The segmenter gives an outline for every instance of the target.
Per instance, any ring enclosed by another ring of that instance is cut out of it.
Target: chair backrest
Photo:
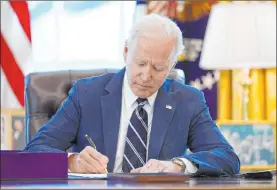
[[[72,70],[48,72],[43,72],[31,73],[26,76],[25,83],[25,97],[26,133],[26,144],[30,141],[32,137],[41,127],[44,124],[55,114],[59,107],[62,101],[67,97],[68,93],[72,86],[73,82],[79,79],[92,76],[98,76],[107,73],[114,73],[119,71],[119,69],[110,69],[102,68],[104,69],[84,70]],[[170,73],[169,78],[173,78],[182,83],[184,83],[185,80],[183,71],[179,69],[175,69]]]

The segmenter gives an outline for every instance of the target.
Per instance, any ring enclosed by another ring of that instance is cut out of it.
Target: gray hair
[[[179,56],[182,52],[184,48],[183,42],[182,33],[178,26],[170,18],[163,16],[155,14],[150,14],[143,17],[135,23],[130,32],[130,34],[127,41],[127,47],[130,48],[136,41],[138,36],[150,36],[154,38],[157,37],[157,38],[161,38],[163,36],[157,36],[157,28],[161,29],[161,34],[167,37],[172,37],[172,38],[175,42],[175,48],[173,49],[171,54],[169,58],[175,61],[177,61]]]

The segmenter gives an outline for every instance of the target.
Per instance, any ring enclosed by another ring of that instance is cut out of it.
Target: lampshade
[[[276,67],[276,5],[272,2],[255,2],[244,2],[220,3],[213,5],[211,11],[206,30],[200,61],[200,66],[202,69],[217,70],[249,68],[267,68]]]

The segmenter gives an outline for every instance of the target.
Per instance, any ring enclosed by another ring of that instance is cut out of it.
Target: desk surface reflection
[[[276,176],[271,180],[252,180],[232,178],[192,178],[187,181],[180,183],[130,183],[118,182],[103,180],[82,180],[78,179],[70,180],[21,180],[5,181],[1,181],[1,189],[276,189]]]

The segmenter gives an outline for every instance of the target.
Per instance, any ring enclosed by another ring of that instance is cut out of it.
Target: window
[[[136,2],[134,1],[71,1],[34,2],[32,1],[29,6],[31,15],[32,38],[33,56],[33,61],[29,72],[50,70],[69,69],[87,69],[101,67],[107,67],[120,68],[124,66],[123,57],[123,48],[124,42],[133,23]]]

